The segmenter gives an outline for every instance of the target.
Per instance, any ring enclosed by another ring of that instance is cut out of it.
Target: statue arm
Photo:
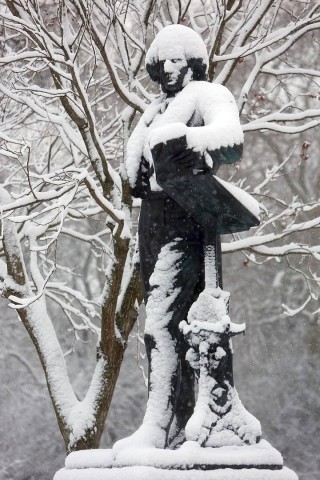
[[[151,152],[149,146],[150,127],[155,117],[159,113],[163,100],[163,96],[157,99],[148,106],[131,134],[127,144],[125,164],[132,195],[138,198],[145,198],[148,194],[150,190],[150,178],[153,172],[153,168],[151,156]]]
[[[132,133],[128,141],[125,161],[126,169],[131,189],[132,195],[137,198],[144,198],[146,195],[149,189],[150,166],[143,154],[148,128],[145,121],[145,115],[143,115]]]
[[[208,152],[213,162],[212,167],[215,173],[221,164],[229,164],[238,162],[241,158],[243,149],[243,134],[239,119],[239,115],[235,100],[232,94],[226,87],[205,82],[194,82],[196,88],[201,85],[201,91],[198,92],[197,99],[197,108],[203,120],[204,125],[197,127],[188,127],[187,138],[188,147],[199,149],[203,152]]]
[[[150,180],[149,182],[150,174],[150,166],[148,161],[143,157],[142,157],[139,165],[135,182],[130,188],[132,196],[136,198],[146,198],[150,190]]]

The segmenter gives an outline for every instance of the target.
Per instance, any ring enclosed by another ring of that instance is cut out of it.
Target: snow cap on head
[[[205,44],[199,34],[190,28],[179,24],[176,25],[171,25],[164,28],[158,33],[148,49],[146,56],[146,67],[148,72],[153,80],[159,82],[155,69],[159,62],[167,59],[185,57],[187,61],[193,59],[200,60],[206,73],[208,66],[208,56]]]

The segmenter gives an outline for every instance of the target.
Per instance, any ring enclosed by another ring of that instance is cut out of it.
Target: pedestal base
[[[259,444],[250,446],[242,446],[211,448],[201,448],[196,442],[187,442],[176,450],[164,450],[151,448],[127,449],[119,452],[116,456],[114,450],[90,450],[74,452],[67,457],[64,468],[56,473],[54,480],[191,480],[298,480],[297,475],[292,471],[284,467],[281,454],[263,439]]]
[[[167,470],[151,467],[140,467],[106,468],[68,469],[64,468],[56,473],[54,480],[298,480],[297,474],[285,467],[280,470],[264,470],[252,468],[253,469],[233,469],[227,468],[208,471],[194,470]]]

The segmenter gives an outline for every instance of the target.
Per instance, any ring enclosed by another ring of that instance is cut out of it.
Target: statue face
[[[160,81],[162,89],[168,96],[173,95],[182,90],[186,83],[191,80],[191,77],[187,80],[186,76],[189,71],[188,63],[183,54],[178,57],[168,58],[159,61],[160,75]]]

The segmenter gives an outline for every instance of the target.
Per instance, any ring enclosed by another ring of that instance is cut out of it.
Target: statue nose
[[[174,70],[174,65],[170,60],[166,60],[164,64],[164,71],[167,73],[172,73]]]

